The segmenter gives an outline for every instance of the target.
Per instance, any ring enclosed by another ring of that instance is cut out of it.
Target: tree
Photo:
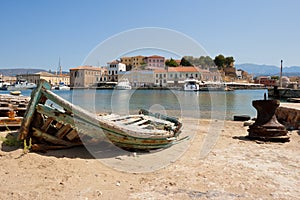
[[[173,67],[177,67],[178,65],[178,64],[175,60],[171,58],[170,60],[166,60],[165,63],[166,66]]]
[[[192,64],[187,60],[183,57],[181,60],[180,65],[183,66],[192,66]]]
[[[233,57],[232,56],[230,57],[226,57],[225,59],[225,63],[226,67],[233,67],[234,65],[234,61],[235,61]]]
[[[217,66],[219,70],[223,69],[226,64],[226,60],[224,56],[221,54],[217,56],[216,56],[214,60],[215,65]]]
[[[279,80],[279,76],[271,76],[271,79],[278,80]]]

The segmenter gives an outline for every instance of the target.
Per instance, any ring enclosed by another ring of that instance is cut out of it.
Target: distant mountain
[[[4,75],[5,76],[15,76],[21,74],[32,74],[37,73],[43,71],[47,71],[43,69],[39,69],[23,68],[16,68],[14,69],[0,69],[0,74]]]
[[[280,73],[280,67],[272,65],[262,65],[246,63],[247,64],[237,64],[235,65],[236,69],[241,69],[248,72],[249,74],[253,74],[255,76],[261,76],[265,75],[268,76],[279,75]],[[286,76],[300,76],[300,66],[293,66],[289,67],[283,67],[283,75]]]
[[[48,72],[50,71],[47,71],[43,69],[39,69],[25,68],[15,68],[13,69],[0,69],[0,74],[4,75],[5,76],[14,76],[22,74],[32,74],[40,72]],[[63,74],[67,74],[69,72],[62,72]],[[51,73],[55,73],[56,72],[49,72]]]

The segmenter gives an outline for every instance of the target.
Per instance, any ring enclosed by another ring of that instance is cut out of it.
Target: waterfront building
[[[107,69],[102,67],[84,66],[78,66],[80,67],[72,68],[70,70],[70,87],[73,88],[87,88],[97,86],[97,83],[101,81],[101,80],[105,80],[106,82],[107,76]]]
[[[167,70],[168,75],[168,79],[167,81],[169,86],[178,86],[178,84],[183,84],[185,79],[192,77],[198,80],[201,80],[201,69],[200,71],[198,67],[191,66],[187,66],[183,67],[184,66],[180,66],[176,67],[168,67]]]
[[[201,81],[210,82],[222,82],[223,80],[222,81],[222,76],[220,72],[216,71],[202,70],[200,68],[199,72],[201,73]]]
[[[32,74],[21,74],[16,76],[16,79],[19,80],[24,80],[24,79],[28,82],[37,84],[39,83],[41,79],[43,79],[47,81],[51,84],[53,85],[57,85],[61,83],[63,83],[66,85],[70,85],[70,78],[69,74],[54,74],[42,71],[43,72],[40,72]]]
[[[15,83],[17,79],[16,80],[16,76],[5,76],[1,74],[0,75],[0,82],[4,83],[8,83],[11,84]]]
[[[153,69],[160,68],[164,68],[165,66],[165,58],[161,56],[156,55],[152,55],[152,56],[145,57],[143,60],[146,66],[151,69],[151,68]]]
[[[164,87],[166,86],[173,87],[173,86],[177,87],[182,85],[186,79],[193,77],[195,79],[200,81],[213,82],[222,82],[222,77],[220,73],[218,72],[211,72],[208,70],[199,69],[198,67],[192,66],[180,66],[178,67],[169,67],[166,69],[158,69],[154,70],[154,81],[155,85]]]
[[[155,70],[154,71],[154,84],[157,86],[162,87],[166,87],[168,84],[167,79],[168,81],[167,74],[168,76],[168,71],[165,69],[157,69]]]
[[[269,76],[259,76],[261,77],[257,77],[255,81],[253,82],[259,84],[263,84],[263,85],[268,87],[269,86],[274,86],[278,84],[278,81],[274,79],[273,79]]]
[[[154,85],[154,71],[148,70],[133,70],[125,72],[120,72],[118,75],[118,80],[127,79],[130,83],[132,87],[153,87]]]
[[[114,82],[118,82],[118,74],[121,72],[126,72],[126,66],[125,64],[118,61],[107,62],[108,79],[107,81]]]

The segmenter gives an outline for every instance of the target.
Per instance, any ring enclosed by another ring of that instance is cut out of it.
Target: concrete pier
[[[282,103],[281,102],[280,107],[277,108],[276,112],[276,116],[278,120],[279,121],[285,125],[288,129],[299,130],[300,130],[300,103]]]

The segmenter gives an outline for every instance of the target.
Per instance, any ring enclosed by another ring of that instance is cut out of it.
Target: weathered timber
[[[3,129],[8,129],[6,128],[12,129],[16,129],[20,128],[22,120],[22,116],[23,117],[26,110],[26,107],[28,103],[29,99],[28,97],[18,96],[4,95],[0,95],[0,128]]]
[[[63,138],[71,129],[71,125],[68,124],[66,125],[59,130],[56,134],[57,137],[59,138]]]
[[[36,128],[33,128],[33,136],[38,137],[36,138],[41,138],[48,142],[53,143],[51,144],[63,145],[67,147],[70,147],[82,145],[82,143],[74,143],[63,140],[53,136],[40,130]]]
[[[30,128],[30,125],[33,120],[36,105],[43,100],[44,100],[45,103],[45,99],[41,98],[42,94],[39,91],[43,88],[51,90],[51,86],[48,82],[41,80],[42,84],[39,84],[37,88],[33,90],[33,91],[31,94],[31,98],[29,104],[29,106],[26,111],[22,123],[20,130],[19,139],[22,140],[26,139]]]
[[[48,118],[41,128],[42,131],[47,131],[49,128],[54,119],[52,118]]]
[[[168,147],[183,140],[178,138],[182,124],[175,118],[159,114],[154,114],[143,109],[139,115],[119,116],[114,114],[98,116],[75,105],[63,99],[49,90],[49,84],[45,81],[41,81],[38,87],[33,92],[31,96],[31,100],[23,120],[22,125],[24,125],[20,131],[19,138],[26,139],[33,137],[37,138],[42,143],[47,143],[36,146],[45,148],[50,144],[57,146],[65,146],[70,147],[80,145],[82,142],[91,143],[95,141],[108,140],[114,144],[122,148],[139,149],[148,150]],[[45,104],[47,100],[59,106],[55,108]],[[182,139],[188,139],[186,137]]]

